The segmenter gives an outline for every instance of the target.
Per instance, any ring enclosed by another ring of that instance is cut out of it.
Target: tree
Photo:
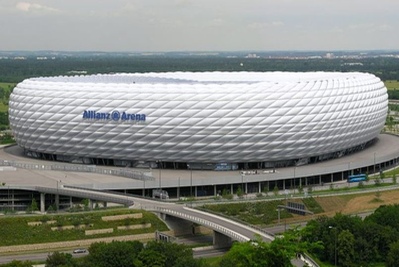
[[[3,267],[32,267],[33,265],[33,263],[29,261],[23,261],[13,260],[12,262],[5,264],[0,265]]]
[[[183,262],[190,263],[190,265],[194,264],[193,254],[192,249],[184,245],[173,243],[162,242],[156,241],[152,241],[147,243],[145,250],[149,250],[154,251],[163,255],[164,255],[168,266],[174,266],[179,262],[180,265]]]
[[[244,193],[240,185],[237,189],[236,193],[239,198],[243,198]]]
[[[48,256],[46,260],[45,265],[47,267],[61,267],[59,266],[66,267],[75,266],[76,263],[75,262],[71,254],[67,253],[61,253],[56,251]]]
[[[138,241],[130,241],[124,242],[114,241],[110,243],[98,242],[100,243],[93,243],[89,248],[89,253],[88,260],[91,265],[98,267],[110,267],[114,266],[121,267],[131,267],[135,261],[138,255],[144,248],[143,244]]]
[[[338,264],[339,266],[348,267],[352,266],[353,260],[355,256],[355,239],[353,234],[348,230],[343,230],[338,236],[337,245],[336,250],[337,248],[337,258]]]
[[[27,209],[27,213],[31,213],[39,210],[38,205],[35,198],[32,198],[31,206],[30,204]]]
[[[278,196],[279,192],[279,190],[277,186],[277,184],[276,184],[273,189],[273,192],[275,196]]]
[[[396,241],[390,245],[390,247],[386,260],[386,266],[389,267],[395,267],[399,266],[399,241]]]
[[[138,256],[138,260],[140,261],[141,265],[138,266],[147,267],[159,267],[174,266],[172,265],[167,264],[165,254],[164,254],[160,252],[148,249],[144,249],[146,250],[142,250]],[[116,264],[115,267],[117,267]]]
[[[267,186],[266,185],[263,189],[263,194],[264,192],[267,197],[269,192],[269,187]]]
[[[277,238],[270,243],[263,242],[260,238],[243,243],[234,243],[230,251],[223,256],[220,262],[220,267],[227,267],[234,266],[243,267],[262,266],[285,267],[292,266],[291,259],[294,258],[296,252],[301,250],[300,236],[296,234],[296,230],[284,235],[284,237]]]
[[[308,194],[311,194],[313,190],[312,186],[310,184],[307,189]]]

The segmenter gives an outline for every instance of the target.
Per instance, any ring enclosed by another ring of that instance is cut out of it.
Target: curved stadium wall
[[[324,72],[302,73],[268,72],[174,72],[170,73],[117,74],[63,77],[31,78],[19,83],[11,94],[9,105],[10,124],[17,143],[28,155],[72,162],[98,163],[111,160],[114,164],[135,166],[140,163],[166,162],[200,164],[245,164],[257,162],[262,167],[269,167],[279,163],[288,164],[339,156],[351,150],[362,148],[376,138],[383,127],[387,113],[387,89],[378,77],[365,73],[330,73]]]

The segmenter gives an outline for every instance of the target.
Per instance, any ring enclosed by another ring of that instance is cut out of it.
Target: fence
[[[133,171],[129,169],[119,169],[99,168],[93,165],[62,165],[58,164],[48,165],[44,165],[25,163],[21,163],[13,161],[3,160],[0,159],[0,166],[11,166],[17,168],[36,170],[64,171],[65,172],[85,172],[116,176],[134,179],[142,181],[155,180],[155,178],[144,173],[139,171]]]

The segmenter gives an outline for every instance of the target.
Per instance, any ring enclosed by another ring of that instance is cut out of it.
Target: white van
[[[167,191],[158,189],[154,189],[152,194],[153,198],[165,199],[169,199],[169,196]]]

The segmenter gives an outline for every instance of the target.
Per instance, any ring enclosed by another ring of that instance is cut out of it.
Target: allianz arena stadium
[[[230,170],[248,168],[270,168],[311,163],[338,157],[360,150],[373,143],[384,126],[388,108],[387,90],[382,81],[372,74],[358,73],[317,72],[307,73],[275,72],[170,72],[166,73],[144,73],[49,77],[27,79],[17,85],[11,95],[9,105],[9,118],[12,131],[17,143],[28,156],[52,160],[91,164],[107,164],[119,166]]]

